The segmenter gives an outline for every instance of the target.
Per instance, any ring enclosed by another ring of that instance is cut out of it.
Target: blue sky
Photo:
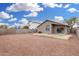
[[[7,24],[12,25],[23,23],[27,23],[29,21],[37,22],[41,22],[47,19],[51,20],[62,21],[65,19],[67,19],[73,17],[79,17],[79,4],[75,3],[76,4],[73,4],[69,3],[71,4],[65,3],[54,3],[56,4],[52,3],[30,3],[32,4],[28,3],[23,3],[25,4],[21,3],[16,3],[18,4],[14,3],[0,3],[0,23],[3,23]]]

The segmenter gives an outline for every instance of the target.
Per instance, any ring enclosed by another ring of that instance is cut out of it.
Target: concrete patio
[[[33,35],[39,36],[43,36],[52,38],[61,39],[67,40],[71,38],[72,35],[68,34],[51,34],[39,33],[34,33]]]

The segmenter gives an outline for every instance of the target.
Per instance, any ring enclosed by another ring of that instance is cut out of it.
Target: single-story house
[[[40,23],[36,22],[29,22],[29,26],[30,24],[29,29],[36,29],[37,27]]]
[[[37,32],[48,33],[62,33],[66,34],[70,32],[70,26],[68,24],[57,22],[49,20],[45,20],[44,22],[40,24],[37,28]]]

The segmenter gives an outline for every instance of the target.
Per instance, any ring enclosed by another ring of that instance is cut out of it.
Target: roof
[[[52,22],[52,24],[60,25],[69,26],[71,26],[66,23],[61,23],[49,20],[45,20],[45,21],[38,26],[38,27],[45,23],[46,22]]]
[[[28,22],[30,23],[34,23],[41,24],[39,22],[31,21]]]

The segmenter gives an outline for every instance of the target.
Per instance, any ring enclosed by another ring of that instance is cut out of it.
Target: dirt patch
[[[1,35],[0,38],[0,55],[6,55],[13,56],[11,55],[17,56],[21,56],[19,55],[24,56],[29,56],[27,55],[34,56],[48,56],[57,55],[61,56],[66,55],[64,56],[69,55],[73,56],[71,55],[77,55],[75,56],[79,55],[79,46],[78,48],[79,44],[79,41],[75,35],[72,36],[70,40],[60,40],[52,38],[44,37],[36,36],[32,34],[15,34],[17,35],[13,34],[11,35]]]

